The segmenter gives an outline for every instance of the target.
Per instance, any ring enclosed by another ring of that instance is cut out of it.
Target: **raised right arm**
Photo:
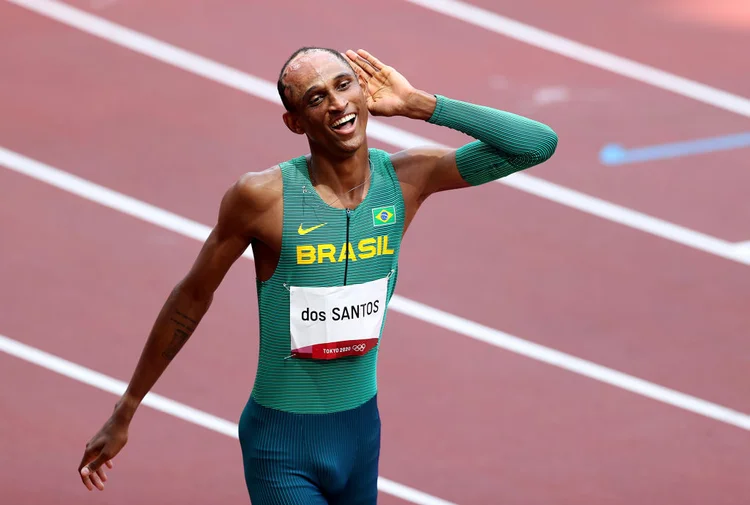
[[[228,189],[221,202],[217,223],[206,240],[188,273],[176,285],[166,300],[158,315],[147,339],[126,391],[118,401],[110,418],[96,435],[88,443],[78,470],[85,485],[91,491],[95,486],[102,491],[106,475],[101,467],[105,463],[111,467],[111,460],[126,443],[129,424],[140,403],[196,329],[199,323],[210,307],[214,293],[233,264],[243,253],[256,235],[259,222],[272,197],[265,189],[264,181],[265,173],[245,175]]]

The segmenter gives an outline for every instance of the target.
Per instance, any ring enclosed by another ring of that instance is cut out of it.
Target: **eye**
[[[344,80],[346,81],[342,81],[339,85],[338,88],[342,90],[347,88],[350,86],[351,82],[350,80]]]
[[[315,95],[310,99],[309,104],[309,105],[314,106],[318,104],[322,101],[323,97],[322,95]]]

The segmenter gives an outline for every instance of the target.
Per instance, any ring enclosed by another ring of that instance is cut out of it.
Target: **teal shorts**
[[[242,452],[246,484],[252,505],[285,505],[289,504],[330,505],[376,505],[381,428],[377,400],[376,396],[354,409],[328,414],[296,414],[263,407],[251,397],[243,410],[239,425],[239,436]]]

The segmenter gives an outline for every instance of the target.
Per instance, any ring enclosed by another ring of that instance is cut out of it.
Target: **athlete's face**
[[[355,74],[349,65],[329,53],[318,51],[300,55],[290,63],[283,77],[288,98],[293,107],[293,112],[284,113],[284,121],[292,132],[307,135],[311,142],[334,154],[344,154],[354,152],[364,143],[368,113],[364,94]]]

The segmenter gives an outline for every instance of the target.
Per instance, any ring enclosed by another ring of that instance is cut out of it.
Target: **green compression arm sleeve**
[[[466,182],[472,185],[480,185],[541,163],[550,158],[556,150],[558,138],[556,133],[547,125],[518,115],[488,107],[459,101],[436,95],[437,101],[436,107],[428,122],[436,125],[448,127],[466,134],[478,140],[458,148],[456,155],[456,161],[459,172]]]

